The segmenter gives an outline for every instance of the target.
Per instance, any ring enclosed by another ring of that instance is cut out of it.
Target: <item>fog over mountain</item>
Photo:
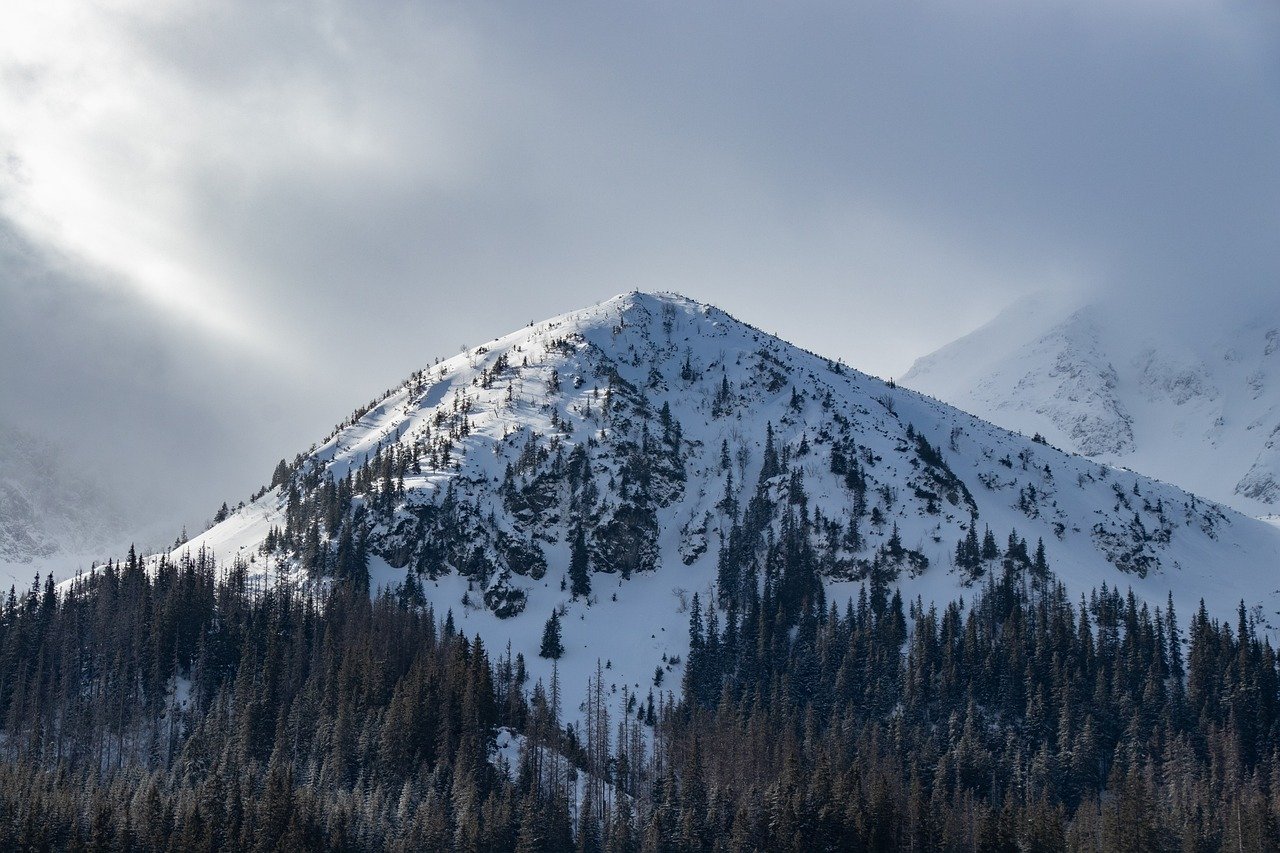
[[[916,357],[974,329],[1024,293],[1100,290],[1182,302],[1196,294],[1235,304],[1275,283],[1280,134],[1275,4],[1147,3],[943,4],[928,11],[893,2],[792,8],[763,4],[582,7],[559,17],[520,4],[158,3],[123,0],[104,5],[20,0],[8,6],[0,44],[0,370],[4,419],[80,454],[111,490],[150,496],[152,514],[170,530],[199,525],[249,477],[346,412],[353,389],[388,387],[414,368],[491,334],[635,287],[686,291],[805,346],[877,375],[900,375]],[[201,470],[178,491],[166,475],[180,465]]]
[[[6,592],[12,582],[25,591],[35,575],[53,571],[62,578],[77,568],[88,569],[93,561],[121,550],[129,524],[119,498],[105,491],[89,471],[73,467],[57,446],[0,422],[0,589]]]
[[[5,0],[0,21],[0,850],[484,851],[634,853],[788,850],[1271,850],[1280,848],[1280,15],[1276,0],[996,0],[531,4],[513,0]]]
[[[1273,293],[1262,290],[1246,312],[1239,303],[1217,302],[1209,295],[1172,305],[1156,300],[1142,302],[1102,297],[1077,302],[1043,296],[1026,298],[978,330],[917,361],[902,382],[1009,428],[1044,435],[1050,442],[1098,460],[1135,469],[1257,515],[1280,511],[1280,314]]]

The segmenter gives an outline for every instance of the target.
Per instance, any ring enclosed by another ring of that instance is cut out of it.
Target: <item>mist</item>
[[[18,0],[0,39],[0,396],[4,420],[51,438],[159,530],[201,525],[222,500],[240,501],[268,478],[274,461],[305,449],[353,408],[432,360],[534,321],[635,288],[685,292],[803,346],[879,375],[898,375],[917,357],[978,326],[1018,297],[1043,290],[1104,298],[1119,311],[1188,323],[1273,309],[1280,276],[1280,72],[1277,9],[1268,3],[714,4],[564,4],[553,10],[509,3],[66,3]]]

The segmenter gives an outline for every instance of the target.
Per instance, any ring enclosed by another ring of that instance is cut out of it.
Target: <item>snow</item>
[[[595,675],[597,659],[605,666],[606,683],[611,694],[620,697],[624,687],[644,698],[652,686],[655,666],[663,666],[665,673],[660,689],[654,689],[655,699],[671,691],[679,692],[683,663],[669,668],[662,658],[687,655],[689,614],[682,609],[667,572],[641,573],[624,582],[620,576],[594,574],[592,602],[574,601],[559,588],[559,573],[549,572],[542,580],[522,586],[529,596],[525,612],[514,618],[500,619],[482,606],[463,606],[463,595],[470,592],[470,599],[479,604],[481,593],[456,573],[425,583],[427,598],[434,604],[441,619],[451,610],[458,630],[468,635],[480,635],[492,655],[503,655],[508,641],[515,653],[524,653],[531,684],[540,679],[550,685],[553,661],[538,657],[545,620],[554,607],[566,607],[561,622],[565,654],[557,663],[567,719],[577,718],[577,705],[583,699],[588,678]],[[384,585],[404,581],[405,571],[390,568],[384,560],[373,558],[370,581]],[[715,563],[697,566],[677,582],[698,582],[703,591],[715,580]]]
[[[124,524],[119,507],[84,473],[67,464],[60,449],[42,439],[0,422],[0,593],[15,584],[19,592],[30,588],[34,575],[64,577],[77,566],[88,568],[93,559],[122,546]]]
[[[1179,485],[1254,516],[1280,508],[1280,330],[1264,316],[1248,323],[1208,322],[1193,335],[1148,323],[1095,302],[1079,306],[1037,296],[1015,305],[982,328],[918,360],[901,382],[1015,431],[1043,434],[1051,443],[1112,465],[1124,466]]]
[[[530,747],[528,738],[507,727],[500,727],[495,735],[495,744],[489,755],[489,762],[499,772],[505,774],[508,779],[515,781],[519,775],[522,757]],[[543,746],[544,755],[553,755],[559,758],[562,777],[561,782],[573,786],[572,797],[569,805],[572,822],[576,825],[578,816],[582,809],[592,782],[600,782],[599,778],[577,767],[566,757]],[[606,782],[603,786],[606,807],[612,810],[618,790],[613,784]],[[632,802],[631,798],[624,793],[626,803]]]
[[[697,592],[704,606],[713,596],[720,536],[728,526],[717,505],[724,493],[720,444],[747,449],[732,462],[740,504],[753,493],[762,462],[766,423],[803,473],[810,508],[835,519],[847,516],[852,493],[829,466],[831,441],[845,431],[878,462],[868,468],[868,501],[881,506],[889,521],[879,530],[866,524],[864,558],[898,526],[904,544],[928,556],[928,570],[899,578],[904,599],[941,602],[975,593],[951,562],[969,519],[968,509],[943,502],[939,514],[928,513],[916,491],[923,475],[907,432],[908,424],[940,451],[1001,543],[1014,527],[1032,545],[1043,539],[1051,567],[1076,595],[1107,582],[1162,606],[1169,592],[1186,619],[1202,597],[1216,614],[1229,616],[1240,599],[1259,608],[1269,628],[1280,623],[1280,529],[1195,498],[1180,489],[1033,442],[928,397],[846,368],[778,340],[716,309],[676,295],[631,293],[515,332],[430,367],[423,388],[408,382],[316,448],[309,457],[339,478],[390,441],[407,445],[469,400],[469,433],[457,440],[451,465],[405,477],[407,501],[434,502],[451,483],[502,530],[524,537],[532,534],[507,514],[497,491],[505,470],[535,430],[541,441],[558,432],[567,448],[594,440],[606,451],[619,436],[599,415],[602,368],[611,369],[642,392],[654,412],[666,402],[683,430],[687,482],[659,512],[658,567],[623,578],[620,573],[594,572],[590,601],[574,600],[560,585],[568,567],[570,518],[558,518],[535,531],[549,567],[543,578],[503,571],[502,580],[528,595],[524,612],[503,620],[484,607],[480,586],[453,570],[423,585],[440,619],[450,610],[460,631],[481,637],[492,654],[523,653],[533,681],[549,682],[553,663],[537,656],[543,627],[552,608],[561,608],[565,654],[558,664],[567,717],[571,719],[599,660],[606,665],[606,688],[620,701],[624,688],[645,698],[659,666],[665,672],[659,693],[678,691],[688,646],[688,604]],[[270,527],[284,524],[283,496],[276,488],[191,541],[187,548],[208,548],[224,563],[241,558],[259,578],[290,569],[259,553]],[[1145,545],[1155,562],[1145,577],[1116,568],[1114,547],[1136,514],[1154,528],[1157,504],[1167,510],[1170,542]],[[399,585],[407,571],[377,556],[369,567],[374,588]],[[838,603],[858,596],[859,581],[830,579],[827,596]],[[728,414],[713,414],[713,401],[725,375],[733,385],[734,403]],[[1030,515],[1018,506],[1019,491],[1034,485],[1042,500]],[[485,388],[481,379],[505,355],[512,368]],[[1177,370],[1159,374],[1161,387],[1192,388]],[[602,466],[594,473],[607,504],[612,471]],[[696,375],[690,382],[680,376],[686,362]],[[547,386],[554,369],[562,390]]]
[[[518,777],[521,755],[527,747],[527,737],[505,726],[499,728],[495,736],[495,744],[490,756],[490,762],[495,768],[504,773],[508,779],[514,780]]]

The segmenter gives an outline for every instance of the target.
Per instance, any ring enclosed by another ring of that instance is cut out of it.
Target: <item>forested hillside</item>
[[[151,574],[133,557],[62,596],[48,584],[7,600],[0,618],[0,847],[7,849],[142,850],[990,850],[1272,850],[1280,823],[1280,702],[1276,654],[1242,608],[1232,625],[1197,614],[1140,604],[1131,593],[1102,588],[1076,602],[1058,584],[1007,553],[973,599],[940,608],[907,601],[874,580],[851,601],[826,602],[820,584],[804,590],[786,582],[811,572],[799,542],[778,543],[759,591],[728,595],[726,620],[715,607],[690,607],[688,667],[676,701],[625,695],[616,713],[598,675],[587,684],[537,683],[526,693],[524,660],[457,632],[452,614],[434,614],[412,588],[369,598],[365,566],[317,596],[286,582],[255,593],[241,571],[221,575],[203,552],[163,561]],[[580,703],[579,716],[565,726],[562,708]]]
[[[632,294],[509,335],[425,370],[356,411],[323,442],[279,466],[246,503],[219,508],[214,527],[172,551],[109,562],[58,587],[51,581],[10,597],[0,614],[0,849],[207,850],[1167,850],[1268,849],[1280,831],[1280,677],[1273,647],[1278,531],[1162,483],[1083,460],[785,344],[716,310],[679,297]]]
[[[214,526],[190,541],[264,584],[282,577],[299,584],[348,577],[357,558],[368,560],[373,589],[410,583],[440,612],[453,610],[460,629],[524,656],[534,677],[549,680],[553,658],[565,682],[578,690],[603,659],[608,690],[645,692],[657,667],[678,681],[689,652],[685,632],[691,597],[726,608],[764,581],[770,549],[783,541],[802,551],[810,571],[781,578],[788,618],[804,594],[847,599],[872,581],[940,606],[979,587],[1008,550],[1020,564],[1041,572],[1050,563],[1073,595],[1106,584],[1134,589],[1141,600],[1192,610],[1203,597],[1214,616],[1230,615],[1242,597],[1265,630],[1280,622],[1280,595],[1272,578],[1280,559],[1280,531],[1163,483],[1071,455],[786,343],[707,305],[673,294],[629,293],[510,333],[411,374],[403,384],[368,400],[315,445],[279,464],[245,502],[220,508]],[[543,627],[555,619],[565,654],[541,657]]]

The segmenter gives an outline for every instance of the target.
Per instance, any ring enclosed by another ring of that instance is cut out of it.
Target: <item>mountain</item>
[[[1105,463],[1131,468],[1182,486],[1256,516],[1280,510],[1280,325],[1264,313],[1250,323],[1205,320],[1189,335],[1174,325],[1143,328],[1128,312],[1112,310],[1097,302],[1073,306],[1038,296],[1015,305],[982,328],[917,361],[901,382],[1008,428],[1043,435],[1049,442]]]
[[[186,545],[258,583],[329,576],[368,581],[429,602],[492,649],[522,653],[533,676],[549,679],[552,663],[538,655],[548,617],[556,610],[565,651],[558,668],[563,683],[581,686],[602,660],[612,690],[672,689],[687,653],[694,601],[731,621],[766,598],[787,614],[870,595],[879,608],[896,589],[907,602],[971,597],[995,574],[1056,575],[1076,595],[1107,583],[1163,606],[1168,594],[1186,614],[1203,598],[1214,613],[1231,614],[1243,598],[1264,628],[1280,609],[1274,570],[1280,559],[1280,530],[1169,485],[1061,451],[776,339],[709,306],[675,295],[631,293],[514,332],[412,374],[404,383],[354,412],[323,441],[276,468],[269,484]]]
[[[25,589],[35,574],[80,561],[87,565],[92,557],[118,546],[123,525],[121,512],[104,490],[72,467],[58,447],[15,427],[0,422],[0,581],[5,589],[13,582]]]

